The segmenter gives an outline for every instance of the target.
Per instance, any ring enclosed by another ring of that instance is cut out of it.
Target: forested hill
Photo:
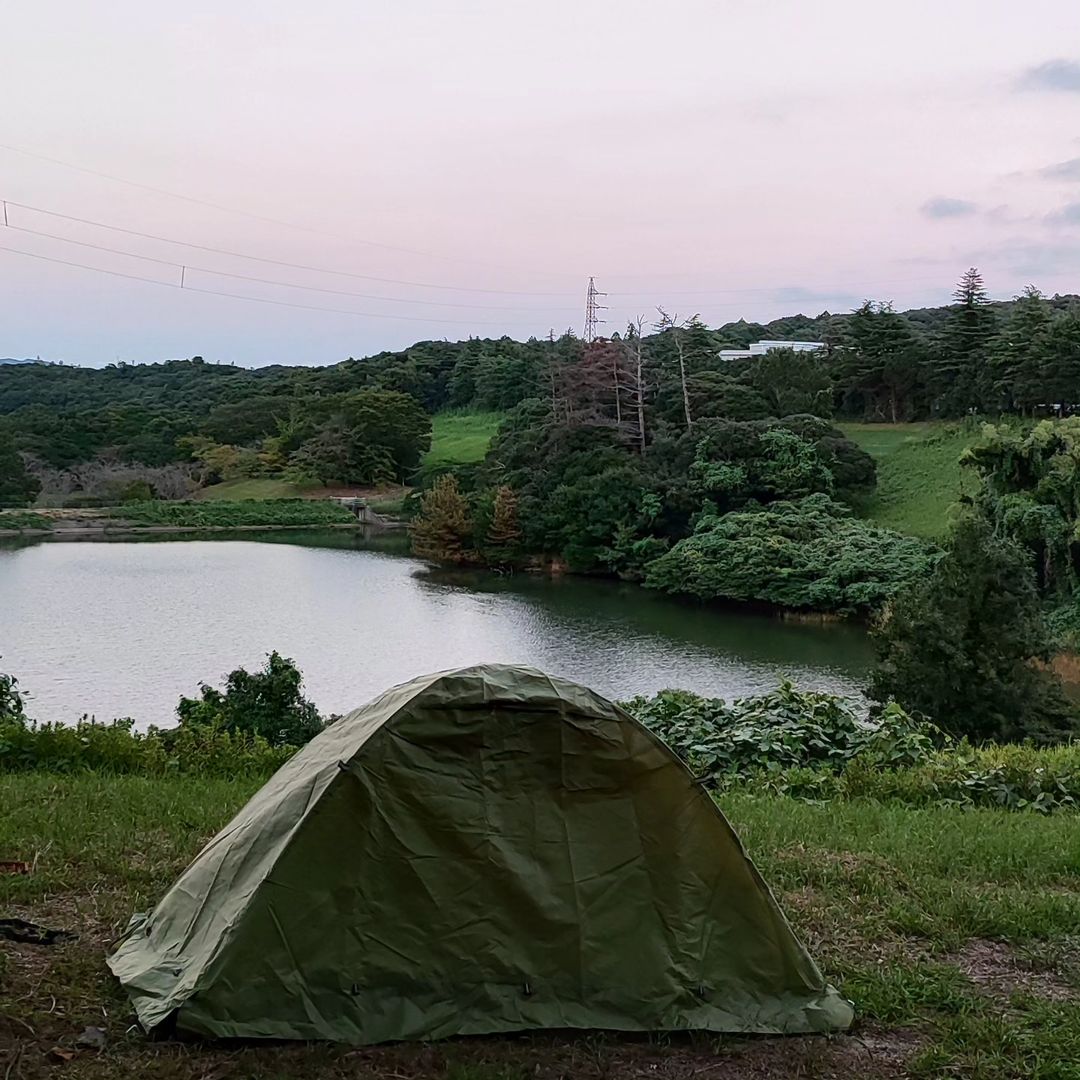
[[[714,331],[723,348],[745,348],[752,342],[760,340],[804,340],[829,342],[837,339],[850,316],[846,313],[835,314],[825,311],[813,317],[802,314],[781,317],[766,323],[750,322],[742,319],[724,324]],[[929,338],[944,332],[955,305],[909,309],[899,313],[916,331]],[[1058,294],[1046,299],[1052,310],[1063,313],[1080,305],[1080,294]],[[1005,322],[1011,315],[1016,304],[1015,300],[989,302],[985,307],[995,313],[1000,322]]]
[[[357,386],[356,365],[367,362],[372,372],[404,367],[419,379],[393,388],[414,394],[430,410],[448,405],[473,405],[460,391],[445,398],[445,380],[421,378],[424,367],[447,373],[472,355],[507,355],[515,352],[542,351],[546,343],[522,343],[508,339],[473,339],[466,342],[421,341],[406,349],[323,366],[277,365],[252,369],[204,362],[201,358],[142,364],[111,364],[104,368],[7,360],[0,381],[0,416],[34,405],[67,411],[100,408],[110,405],[138,405],[205,412],[220,403],[234,401],[249,395],[273,395],[346,390]],[[796,314],[761,323],[736,320],[711,330],[716,348],[744,348],[756,340],[809,340],[839,343],[845,339],[851,314],[823,312],[815,316]],[[955,305],[916,308],[896,313],[927,344],[945,332]],[[500,374],[501,390],[495,393],[489,386],[480,407],[505,408],[521,398],[509,385],[515,375],[511,365]],[[1055,314],[1080,309],[1080,295],[1066,294],[1046,298],[1045,303]],[[1007,324],[1018,301],[992,301],[984,305],[999,325]],[[403,372],[398,383],[409,381]]]
[[[46,487],[69,483],[48,473],[87,463],[135,463],[155,467],[199,463],[200,476],[300,474],[355,483],[409,475],[421,451],[418,444],[404,452],[387,426],[389,416],[410,432],[420,431],[429,415],[448,409],[505,413],[528,401],[543,403],[569,427],[610,426],[641,452],[667,431],[680,431],[707,417],[750,422],[806,414],[889,421],[1010,413],[1071,412],[1080,407],[1080,296],[1043,297],[1035,288],[1011,302],[991,302],[976,269],[964,273],[951,306],[896,312],[886,303],[868,301],[847,315],[793,316],[763,324],[739,322],[712,329],[694,317],[677,324],[668,319],[643,336],[633,326],[607,340],[585,343],[571,333],[520,342],[509,338],[419,342],[408,348],[322,366],[273,366],[251,369],[208,363],[199,357],[153,364],[113,364],[102,369],[31,363],[0,367],[0,440],[39,474]],[[726,345],[743,346],[756,339],[821,340],[828,347],[818,355],[779,350],[748,360],[719,361],[718,351]],[[376,450],[370,439],[376,425],[387,430]]]

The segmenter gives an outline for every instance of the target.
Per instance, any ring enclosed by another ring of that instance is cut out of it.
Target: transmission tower
[[[598,311],[607,310],[607,306],[599,303],[597,298],[608,295],[597,290],[595,285],[594,278],[590,276],[587,293],[584,332],[583,337],[586,344],[595,341],[598,336],[598,326],[606,321],[598,315]]]

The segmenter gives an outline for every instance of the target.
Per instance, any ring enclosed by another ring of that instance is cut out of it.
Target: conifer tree
[[[448,473],[437,478],[430,490],[422,496],[420,512],[409,527],[414,554],[437,561],[455,563],[467,562],[470,556],[469,547],[472,532],[467,499],[461,494],[456,477]]]
[[[507,485],[502,485],[495,490],[491,523],[486,538],[487,547],[498,560],[512,557],[519,547],[521,539],[521,532],[518,518],[517,497],[512,488]]]
[[[988,297],[982,277],[977,268],[971,267],[962,276],[953,295],[954,304],[942,339],[937,371],[940,408],[951,415],[960,415],[980,406],[984,397],[992,396],[992,375],[988,360],[996,326],[996,318]]]
[[[993,374],[992,399],[987,402],[992,408],[1010,412],[1016,410],[1028,414],[1037,405],[1048,399],[1047,385],[1048,336],[1052,319],[1049,305],[1039,290],[1030,284],[1015,300],[1010,316],[996,336],[991,347]]]

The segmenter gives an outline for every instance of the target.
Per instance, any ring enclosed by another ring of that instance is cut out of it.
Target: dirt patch
[[[923,1044],[918,1033],[875,1029],[854,1036],[733,1039],[703,1036],[633,1037],[599,1033],[576,1035],[531,1035],[463,1039],[434,1044],[362,1048],[288,1044],[237,1046],[149,1042],[141,1036],[119,1032],[102,1051],[76,1050],[74,1027],[71,1036],[57,1043],[33,1037],[23,1029],[5,1031],[16,1041],[6,1057],[16,1065],[12,1075],[30,1080],[61,1075],[67,1080],[89,1080],[151,1076],[163,1080],[244,1080],[267,1077],[373,1080],[642,1080],[781,1080],[798,1077],[808,1080],[889,1080],[905,1076],[907,1063]]]
[[[1002,942],[974,938],[957,952],[946,955],[942,959],[954,965],[977,986],[989,994],[1006,998],[1017,991],[1054,1001],[1072,1000],[1079,996],[1076,987],[1070,985],[1054,970],[1035,965],[1012,947]]]

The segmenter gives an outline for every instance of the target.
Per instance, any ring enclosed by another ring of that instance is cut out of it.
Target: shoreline
[[[393,522],[384,519],[383,523],[345,522],[293,524],[201,525],[180,526],[172,525],[148,525],[144,526],[126,525],[85,525],[47,529],[40,528],[0,529],[0,538],[78,539],[93,536],[112,536],[193,533],[249,532],[311,530],[344,530],[363,531],[369,529],[393,531],[404,527],[403,523]]]

